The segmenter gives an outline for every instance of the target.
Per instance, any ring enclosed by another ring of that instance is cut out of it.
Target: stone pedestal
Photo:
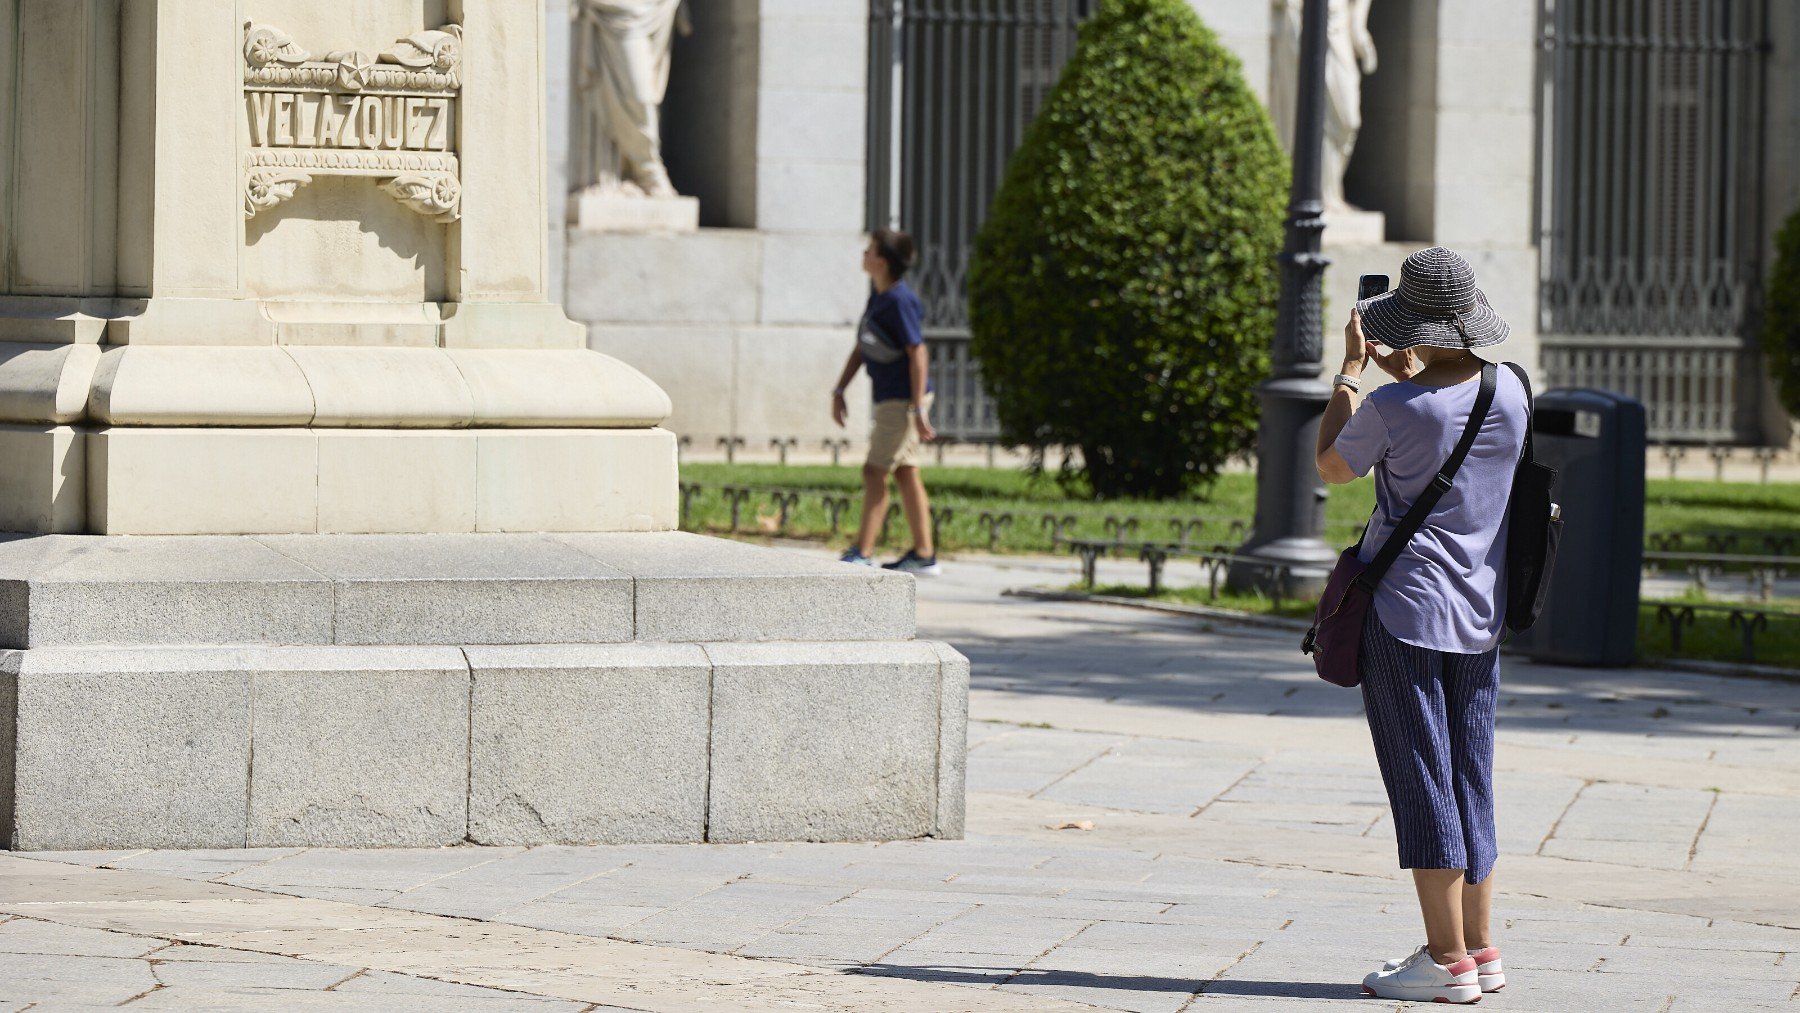
[[[1380,245],[1386,242],[1386,217],[1383,213],[1358,209],[1328,210],[1324,215],[1327,243],[1334,246],[1366,247]]]
[[[569,222],[572,227],[586,231],[632,233],[693,233],[699,229],[699,200],[692,197],[650,197],[590,191],[573,194],[569,199]]]
[[[960,835],[966,663],[949,648],[913,641],[912,578],[678,534],[676,452],[667,393],[641,372],[587,347],[587,332],[547,298],[543,6],[536,0],[237,0],[28,0],[0,11],[0,35],[20,62],[1,77],[0,146],[9,256],[0,258],[0,531],[0,605],[0,837],[18,849],[895,838]]]
[[[912,578],[673,532],[666,534],[156,537],[48,536],[0,540],[0,834],[14,849],[199,848],[881,839],[960,835],[968,663],[947,646],[914,641]]]

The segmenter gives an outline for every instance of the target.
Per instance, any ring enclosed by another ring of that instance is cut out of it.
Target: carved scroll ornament
[[[286,201],[318,175],[371,177],[406,208],[446,224],[460,217],[461,195],[456,123],[459,110],[462,28],[454,24],[406,36],[375,57],[358,51],[333,51],[318,61],[277,28],[252,23],[245,26],[245,97],[252,144],[246,157],[245,216],[249,219]]]

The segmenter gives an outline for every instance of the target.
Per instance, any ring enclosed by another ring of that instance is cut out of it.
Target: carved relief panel
[[[369,177],[404,207],[440,222],[454,222],[461,214],[462,189],[457,150],[462,30],[459,25],[413,33],[374,57],[358,51],[332,51],[317,60],[276,27],[251,23],[245,26],[244,104],[251,144],[246,156],[244,214],[247,219],[277,207],[318,176]]]

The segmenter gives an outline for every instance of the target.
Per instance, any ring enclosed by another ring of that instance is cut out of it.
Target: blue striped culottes
[[[1499,670],[1498,648],[1476,655],[1440,652],[1404,643],[1389,635],[1372,607],[1364,630],[1360,660],[1365,709],[1396,829],[1400,866],[1409,869],[1464,869],[1466,882],[1477,885],[1489,876],[1496,857],[1492,771]]]

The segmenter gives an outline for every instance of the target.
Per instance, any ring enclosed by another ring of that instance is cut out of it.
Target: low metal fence
[[[1800,612],[1745,605],[1688,603],[1655,603],[1655,624],[1668,631],[1671,657],[1681,657],[1684,649],[1684,634],[1693,630],[1701,615],[1726,615],[1728,628],[1740,637],[1740,660],[1749,664],[1757,661],[1757,638],[1766,633],[1774,640],[1778,635],[1771,630],[1780,626],[1780,643],[1791,643],[1793,638],[1800,635]]]
[[[1098,560],[1105,556],[1117,556],[1123,551],[1136,549],[1136,558],[1147,566],[1146,582],[1148,594],[1155,595],[1162,592],[1165,565],[1173,558],[1198,562],[1207,575],[1208,602],[1216,602],[1223,581],[1233,567],[1248,568],[1263,575],[1258,587],[1270,597],[1272,608],[1279,613],[1285,599],[1293,572],[1289,564],[1235,554],[1229,545],[1217,544],[1205,549],[1185,544],[1078,539],[1069,541],[1070,550],[1081,558],[1083,586],[1091,589],[1097,585]]]
[[[938,396],[932,414],[939,436],[930,446],[936,465],[945,465],[946,452],[960,446],[977,446],[985,450],[987,467],[996,467],[1000,430],[997,408],[982,382],[979,361],[971,355],[969,337],[966,331],[927,330],[931,375]],[[1750,461],[1757,465],[1761,485],[1771,484],[1776,463],[1797,460],[1793,451],[1784,448],[1678,444],[1653,445],[1652,457],[1660,457],[1669,479],[1706,477],[1723,482],[1727,466]],[[791,452],[818,447],[829,454],[832,465],[842,465],[846,453],[855,445],[851,439],[787,436],[759,437],[756,442],[742,436],[696,436],[687,433],[679,437],[680,454],[685,456],[696,447],[709,447],[722,453],[727,463],[735,463],[739,454],[768,447],[776,451],[778,464],[788,465]],[[1683,470],[1690,458],[1697,464],[1710,461],[1710,468],[1698,477]],[[1064,448],[1050,447],[1034,452],[1054,456]],[[1254,468],[1254,454],[1248,451],[1241,462]]]
[[[1140,539],[1152,532],[1167,532],[1167,542],[1183,553],[1204,545],[1240,543],[1250,535],[1250,522],[1244,518],[1201,515],[1153,517],[1119,513],[1072,512],[1067,510],[995,509],[978,501],[942,499],[932,505],[934,529],[939,531],[957,517],[973,518],[977,536],[990,550],[998,549],[1008,531],[1030,531],[1053,552],[1077,541],[1092,541],[1083,535],[1098,529],[1117,551],[1137,551]],[[715,494],[728,513],[727,534],[752,530],[751,520],[763,521],[762,534],[790,535],[796,510],[803,504],[817,504],[825,516],[827,535],[840,533],[861,495],[860,491],[760,485],[679,483],[681,527],[692,530],[699,498]],[[1333,521],[1327,528],[1346,537],[1361,527],[1361,522]],[[899,505],[890,503],[888,521],[900,515]]]

